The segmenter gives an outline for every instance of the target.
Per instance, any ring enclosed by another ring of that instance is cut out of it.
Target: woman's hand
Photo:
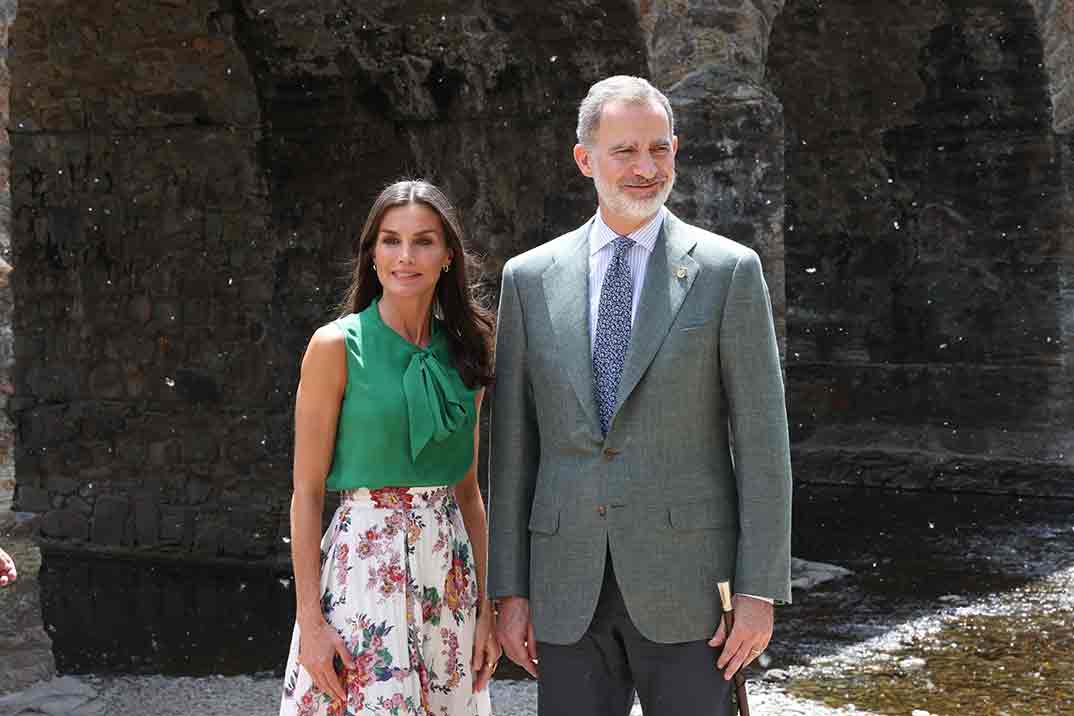
[[[334,667],[334,658],[338,655],[347,668],[354,668],[354,660],[337,631],[324,620],[309,629],[300,629],[298,662],[306,669],[317,688],[322,692],[330,694],[344,704],[346,703],[346,694],[341,680]]]
[[[480,691],[486,688],[495,670],[502,652],[500,645],[497,639],[492,605],[490,600],[486,599],[480,602],[476,626],[471,667],[474,675],[473,688],[475,692]]]

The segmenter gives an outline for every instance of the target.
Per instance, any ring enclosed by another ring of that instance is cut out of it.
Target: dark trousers
[[[566,646],[537,642],[539,667],[538,716],[627,716],[631,711],[636,690],[645,716],[731,716],[732,682],[725,680],[715,665],[719,650],[708,646],[707,640],[669,644],[653,642],[642,636],[631,621],[616,581],[609,553],[602,587],[594,617],[587,631],[578,642]]]

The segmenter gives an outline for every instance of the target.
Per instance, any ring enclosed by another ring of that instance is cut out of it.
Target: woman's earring
[[[371,262],[372,267],[375,273],[377,270],[377,268],[375,262]]]
[[[448,265],[444,265],[442,269],[443,272],[446,273],[450,270],[450,264],[446,264]]]

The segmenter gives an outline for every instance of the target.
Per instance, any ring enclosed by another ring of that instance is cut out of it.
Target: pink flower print
[[[422,531],[422,526],[416,519],[407,520],[407,538],[411,543],[415,543],[420,539]]]
[[[397,509],[411,509],[413,504],[413,495],[409,493],[408,489],[403,487],[387,487],[375,489],[370,491],[370,495],[375,505],[380,508]]]
[[[298,705],[297,712],[298,716],[314,716],[318,706],[315,702],[316,694],[320,693],[315,685],[312,685],[302,697]]]
[[[458,612],[464,607],[469,583],[467,566],[457,553],[452,560],[452,566],[445,581],[444,600],[451,612]]]
[[[386,536],[395,536],[403,526],[405,517],[402,512],[394,512],[385,519],[385,525],[384,532]]]
[[[343,687],[346,694],[349,708],[345,710],[342,703],[334,699],[330,703],[327,710],[327,716],[344,716],[356,709],[361,710],[364,706],[365,697],[362,689],[373,682],[372,666],[373,656],[362,653],[355,658],[355,668],[344,668],[341,677]]]
[[[457,634],[455,631],[445,628],[441,628],[441,636],[445,645],[441,653],[447,657],[446,670],[450,675],[444,687],[446,690],[451,690],[457,687],[460,683],[465,669],[460,660],[460,647]]]
[[[373,682],[375,677],[373,669],[375,658],[374,654],[368,651],[364,651],[355,658],[355,665],[352,671],[356,682],[362,687],[366,687]]]
[[[440,531],[438,534],[438,538],[434,545],[432,550],[434,554],[436,554],[442,551],[447,547],[448,535],[445,531]]]
[[[405,574],[400,565],[398,558],[393,558],[390,563],[381,563],[375,572],[371,566],[369,573],[369,588],[378,590],[382,596],[386,598],[395,592],[402,592],[406,579]]]
[[[348,569],[347,563],[349,551],[348,545],[344,543],[337,546],[336,553],[336,562],[335,566],[336,574],[336,581],[338,585],[344,585],[346,581]]]

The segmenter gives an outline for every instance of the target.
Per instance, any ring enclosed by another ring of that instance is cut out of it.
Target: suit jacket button
[[[605,516],[607,511],[605,506],[601,504],[597,509],[598,514],[602,517],[604,517]]]

